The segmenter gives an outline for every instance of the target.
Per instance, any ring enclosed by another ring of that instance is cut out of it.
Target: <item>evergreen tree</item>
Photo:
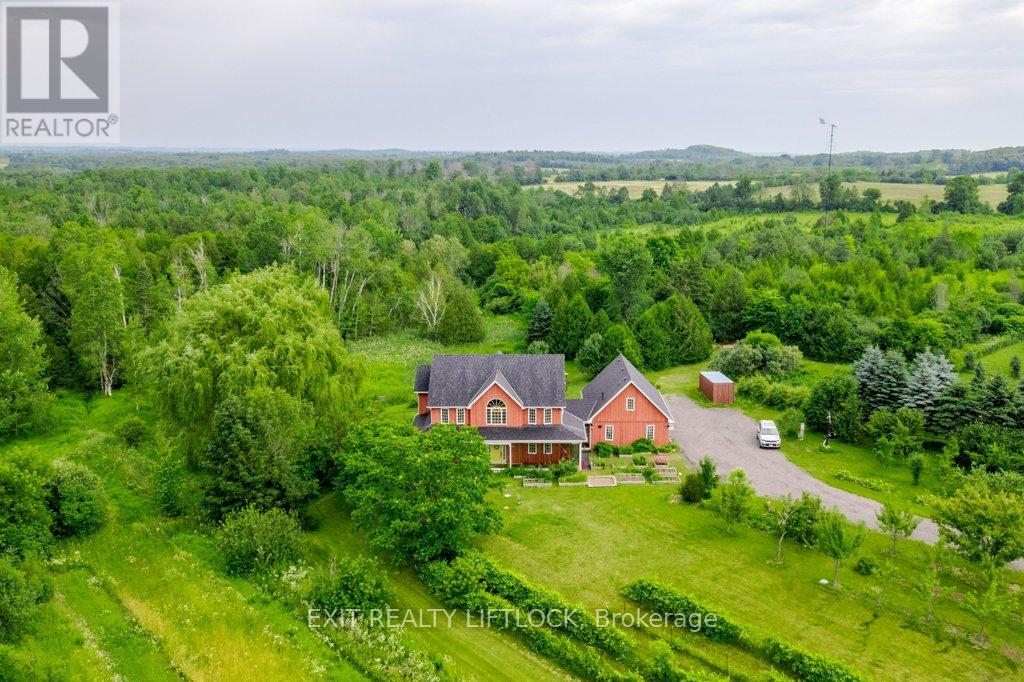
[[[903,405],[919,410],[929,419],[934,411],[944,390],[958,379],[952,365],[945,356],[935,354],[927,349],[917,355],[907,378],[903,399]]]
[[[603,334],[603,350],[601,369],[621,354],[635,366],[642,369],[644,365],[641,349],[631,330],[623,323],[608,325]]]
[[[884,354],[877,346],[872,345],[866,349],[862,355],[853,363],[853,373],[858,383],[860,395],[865,404],[866,408],[869,412],[889,407],[883,392],[883,365],[885,361]]]
[[[570,299],[562,301],[557,308],[551,324],[551,330],[548,341],[553,353],[563,353],[569,360],[574,358],[588,336],[593,317],[590,309],[582,295],[578,293]]]
[[[902,353],[896,350],[890,350],[885,353],[881,369],[879,388],[879,394],[887,407],[895,409],[902,404],[905,396],[908,377],[908,372],[906,362]]]
[[[947,387],[941,394],[931,415],[930,423],[931,427],[940,433],[953,433],[973,421],[973,408],[970,393],[967,386],[961,382],[957,382]]]
[[[692,300],[706,317],[710,316],[711,310],[712,288],[707,276],[705,266],[695,259],[686,259],[678,262],[673,266],[671,274],[671,283],[679,294]]]
[[[464,286],[457,284],[448,291],[444,310],[433,334],[434,338],[441,343],[447,345],[453,345],[469,343],[477,343],[483,340],[485,335],[482,315],[473,300],[472,295]]]
[[[1005,426],[1014,426],[1014,418],[1015,400],[1013,392],[1005,378],[998,374],[989,381],[979,398],[979,412],[983,422]]]
[[[634,331],[647,369],[656,370],[678,365],[694,363],[709,358],[712,348],[711,331],[705,319],[693,302],[681,296],[675,295],[649,308],[637,321]]]
[[[534,307],[527,333],[527,344],[537,341],[545,341],[548,337],[554,312],[551,306],[545,298],[539,299]]]
[[[598,310],[596,314],[594,314],[590,327],[590,332],[604,335],[611,322],[608,313],[603,308]]]
[[[577,363],[582,370],[590,377],[595,376],[605,365],[604,358],[605,354],[603,337],[598,333],[594,333],[589,336],[580,349],[576,357]]]
[[[711,324],[715,340],[719,342],[729,342],[738,339],[743,334],[743,313],[747,300],[743,273],[731,265],[722,274],[715,289],[711,305],[712,311]]]

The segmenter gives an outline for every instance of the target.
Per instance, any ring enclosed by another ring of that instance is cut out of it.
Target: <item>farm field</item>
[[[794,644],[839,658],[872,678],[886,680],[980,679],[1015,679],[1021,672],[1017,663],[995,649],[977,650],[968,644],[938,640],[906,626],[905,614],[920,608],[920,601],[906,586],[915,569],[899,560],[894,563],[892,581],[885,581],[882,594],[871,590],[877,581],[859,576],[848,567],[841,572],[845,589],[838,593],[817,583],[830,574],[831,562],[815,551],[787,544],[782,567],[771,565],[775,545],[769,536],[741,527],[731,536],[710,512],[672,502],[673,493],[664,486],[623,486],[607,489],[522,489],[511,483],[518,504],[504,510],[505,526],[500,535],[484,539],[483,548],[503,565],[539,580],[590,608],[626,608],[617,591],[632,579],[652,577],[710,604],[743,623],[770,631]],[[695,635],[686,639],[721,670],[730,670],[729,650],[710,648]],[[880,559],[888,540],[871,532],[860,554]],[[951,600],[942,605],[944,616],[966,628],[969,620]],[[1021,631],[1003,627],[998,637],[1016,650],[1024,645]],[[924,545],[903,541],[900,549],[905,556],[916,555]]]
[[[858,181],[843,183],[845,187],[854,188],[860,193],[869,188],[878,189],[882,194],[881,198],[885,201],[905,200],[918,204],[926,198],[941,202],[944,192],[944,186],[935,184],[915,183],[891,183]],[[665,184],[677,184],[684,185],[692,191],[702,191],[716,183],[723,185],[732,184],[729,180],[715,181],[689,181],[637,180],[613,181],[594,181],[595,186],[607,189],[617,189],[625,186],[631,199],[639,198],[645,189],[651,188],[660,193]],[[1006,199],[1007,189],[1006,184],[979,185],[979,198],[993,208]],[[549,181],[543,186],[556,188],[571,193],[583,184],[575,181]],[[760,197],[774,196],[780,192],[788,198],[793,187],[786,185],[763,188]],[[813,185],[812,194],[817,198],[817,186]]]

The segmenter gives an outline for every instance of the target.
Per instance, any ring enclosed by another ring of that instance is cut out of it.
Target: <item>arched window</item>
[[[489,425],[505,425],[507,418],[507,409],[505,403],[501,400],[496,398],[490,401],[486,407],[486,423]]]

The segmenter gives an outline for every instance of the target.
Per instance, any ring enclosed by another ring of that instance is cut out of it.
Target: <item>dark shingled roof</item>
[[[566,399],[566,406],[567,414],[571,414],[584,421],[588,420],[592,412],[596,405],[595,399],[580,398],[575,399]]]
[[[418,393],[427,392],[429,388],[431,372],[431,365],[426,364],[424,365],[418,365],[416,369],[416,374],[414,384],[414,391]]]
[[[568,442],[577,443],[585,440],[585,428],[582,421],[570,414],[565,413],[565,422],[561,425],[539,425],[520,427],[477,427],[480,434],[487,441],[516,442]],[[413,426],[422,431],[428,430],[432,425],[429,413],[416,415],[413,420]],[[462,425],[458,428],[467,428]]]
[[[422,374],[428,388],[428,406],[467,406],[478,394],[496,381],[506,390],[522,401],[524,406],[565,406],[565,371],[563,355],[475,355],[435,355],[431,365],[424,372],[417,368],[416,386],[419,391]]]
[[[661,394],[640,371],[635,368],[621,353],[582,390],[582,399],[594,401],[589,414],[583,420],[588,420],[622,389],[632,381],[642,393],[660,410],[671,420],[670,411]]]
[[[560,425],[514,427],[478,427],[478,431],[486,441],[519,442],[568,442],[577,443],[585,440],[585,433],[581,423],[578,430],[566,424]]]

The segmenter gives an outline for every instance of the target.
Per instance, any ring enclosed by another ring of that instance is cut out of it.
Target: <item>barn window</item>
[[[537,423],[537,412],[536,408],[529,408],[528,413],[528,421],[531,425]]]
[[[441,424],[448,424],[450,420],[449,411],[447,408],[443,408],[440,410]]]
[[[548,455],[552,454],[553,450],[553,448],[552,443],[545,443],[544,446],[544,454]]]
[[[507,409],[505,403],[499,399],[493,399],[486,405],[486,423],[489,425],[505,425],[507,420]]]
[[[653,441],[655,438],[655,425],[647,425],[646,430],[646,439]]]
[[[610,441],[614,440],[614,425],[606,425],[604,428],[605,441]]]
[[[465,408],[458,408],[456,411],[456,423],[462,425],[460,424],[465,424]]]
[[[552,420],[553,410],[550,408],[544,408],[544,424],[551,424]]]
[[[626,411],[635,411],[635,398],[630,397],[626,399]]]
[[[535,443],[529,443],[528,446],[528,454],[533,455],[537,454],[537,444]]]

